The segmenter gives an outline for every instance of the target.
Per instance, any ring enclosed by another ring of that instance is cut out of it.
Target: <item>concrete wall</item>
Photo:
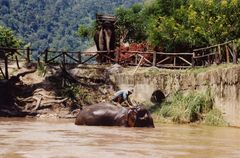
[[[214,97],[214,106],[222,111],[223,115],[228,123],[232,126],[236,126],[240,127],[240,66],[236,65],[232,65],[226,68],[222,66],[212,69],[202,69],[202,72],[196,72],[190,70],[186,71],[181,70],[177,71],[171,71],[173,70],[165,71],[151,71],[143,73],[139,72],[133,76],[132,74],[122,73],[114,75],[114,82],[121,88],[126,88],[135,85],[133,97],[140,101],[144,101],[149,102],[152,95],[154,91],[159,90],[163,92],[165,96],[166,96],[176,91],[180,91],[184,92],[195,91],[204,92],[209,90]]]

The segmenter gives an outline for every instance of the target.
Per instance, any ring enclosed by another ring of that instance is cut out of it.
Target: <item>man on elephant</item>
[[[117,103],[117,105],[123,105],[123,103],[125,103],[128,105],[126,106],[133,107],[133,105],[129,97],[129,94],[130,96],[133,92],[133,88],[130,89],[125,89],[117,91],[112,98],[112,101],[115,103]]]

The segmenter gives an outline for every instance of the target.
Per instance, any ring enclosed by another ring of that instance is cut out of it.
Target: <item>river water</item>
[[[63,158],[117,158],[121,157],[134,158],[143,158],[147,157],[156,158],[169,158],[173,157],[180,158],[192,157],[221,158],[240,157],[240,128],[227,128],[217,127],[199,126],[182,125],[156,124],[156,128],[152,129],[142,128],[106,127],[77,126],[73,124],[74,120],[62,120],[54,119],[50,121],[48,120],[25,119],[13,118],[0,118],[0,158],[33,158],[37,157],[42,158],[54,158],[58,157]]]

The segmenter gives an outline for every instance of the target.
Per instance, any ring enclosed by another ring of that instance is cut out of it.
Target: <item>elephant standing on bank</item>
[[[112,52],[110,51],[115,49],[115,36],[114,21],[102,20],[104,21],[98,21],[98,23],[100,27],[96,32],[94,38],[95,43],[98,51],[107,51],[106,57],[107,56],[111,58],[114,58],[114,52]],[[101,54],[97,60],[101,63],[102,62],[106,62],[107,60],[108,59],[104,56],[102,55]]]
[[[98,103],[100,104],[91,105],[80,111],[76,118],[75,123],[77,125],[101,126],[115,126],[136,127],[149,127],[154,128],[154,125],[153,120],[150,113],[146,108],[142,106],[138,106],[131,108],[125,107],[115,106],[109,103]]]

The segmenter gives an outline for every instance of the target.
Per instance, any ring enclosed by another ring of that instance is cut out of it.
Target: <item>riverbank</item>
[[[59,66],[45,66],[43,65],[30,69],[23,65],[22,69],[17,69],[11,70],[11,77],[9,81],[0,80],[0,95],[2,96],[0,100],[0,116],[9,117],[22,117],[26,116],[30,117],[51,118],[74,118],[80,109],[84,106],[86,106],[104,101],[108,101],[114,92],[114,84],[103,74],[104,68],[100,66],[90,66],[90,67],[81,65],[73,68],[69,67],[64,69]]]
[[[128,70],[124,73],[118,74],[114,77],[114,82],[121,88],[130,86],[134,84],[135,86],[135,92],[132,96],[136,99],[147,104],[153,104],[149,101],[153,99],[159,103],[160,102],[170,98],[178,91],[184,95],[191,93],[195,94],[199,93],[203,93],[209,92],[212,97],[213,103],[213,108],[218,109],[226,122],[231,126],[240,127],[240,103],[239,105],[240,97],[240,65],[230,64],[222,64],[203,68],[198,68],[182,70],[172,70],[152,68],[140,68],[134,76],[132,75],[133,69]]]
[[[221,112],[215,112],[219,117],[223,117],[227,124],[233,126],[237,126],[240,121],[240,108],[237,101],[239,98],[238,94],[240,87],[239,85],[240,81],[240,65],[229,65],[210,66],[212,67],[184,70],[172,70],[152,68],[139,68],[134,76],[135,67],[126,68],[116,65],[94,66],[79,65],[74,67],[68,67],[64,69],[58,66],[46,66],[42,65],[32,72],[20,77],[20,80],[13,84],[0,84],[8,87],[1,87],[1,95],[7,96],[3,102],[1,97],[0,116],[16,116],[17,113],[23,116],[59,118],[74,118],[81,107],[110,100],[112,95],[119,89],[130,87],[134,86],[134,92],[130,99],[143,104],[152,108],[154,114],[155,120],[159,120],[159,112],[164,105],[170,105],[171,98],[178,92],[185,96],[190,93],[196,94],[209,92],[212,98],[212,109],[217,109]],[[12,76],[24,71],[31,71],[24,68],[13,71]],[[205,113],[199,115],[197,110],[196,117],[201,118],[197,122],[201,122],[202,118],[207,117]],[[177,123],[188,123],[192,121],[181,120]],[[197,105],[195,109],[202,108]],[[184,104],[190,104],[187,100]],[[3,90],[7,88],[7,93]]]

